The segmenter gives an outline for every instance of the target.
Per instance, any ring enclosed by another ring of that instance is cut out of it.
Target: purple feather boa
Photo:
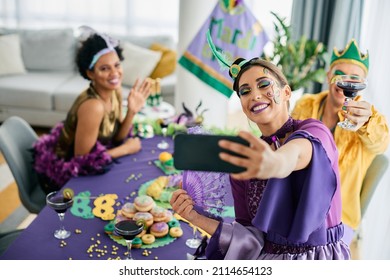
[[[59,123],[52,129],[50,133],[39,138],[37,142],[33,145],[35,155],[34,168],[38,174],[43,174],[54,183],[61,187],[72,177],[76,177],[80,175],[95,174],[106,172],[108,166],[112,163],[112,157],[106,152],[107,148],[98,141],[92,151],[88,154],[81,156],[76,156],[67,161],[57,156],[55,152],[55,149],[60,136],[61,130],[63,127],[63,123]]]

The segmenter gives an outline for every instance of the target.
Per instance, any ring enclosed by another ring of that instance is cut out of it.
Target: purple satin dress
[[[303,259],[309,260],[322,259],[350,259],[349,247],[340,239],[343,235],[343,227],[341,221],[341,208],[340,183],[338,169],[338,153],[330,131],[321,123],[313,119],[297,122],[286,142],[299,138],[306,138],[312,143],[313,153],[311,162],[305,169],[293,172],[288,177],[281,179],[272,178],[268,180],[231,180],[236,219],[233,223],[221,222],[217,230],[211,238],[206,249],[206,258],[211,259]]]

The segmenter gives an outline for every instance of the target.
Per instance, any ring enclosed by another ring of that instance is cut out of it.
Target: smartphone
[[[237,156],[242,156],[219,147],[218,142],[223,139],[239,143],[246,146],[250,146],[248,142],[239,136],[190,134],[177,134],[174,139],[174,164],[176,169],[181,170],[211,171],[215,172],[238,173],[245,171],[246,169],[242,167],[234,165],[220,159],[219,153],[224,152]]]

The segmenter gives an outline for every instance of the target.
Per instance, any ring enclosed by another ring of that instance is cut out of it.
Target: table
[[[118,245],[118,255],[124,258],[123,254],[126,250],[125,246],[115,243],[104,231],[104,226],[108,223],[100,218],[84,219],[67,212],[64,222],[66,229],[72,231],[72,235],[63,242],[53,237],[53,231],[61,226],[58,217],[54,210],[45,207],[31,224],[22,233],[0,258],[11,260],[20,259],[31,260],[101,259],[116,258],[116,255],[110,255],[112,245]],[[157,159],[161,150],[157,149],[157,143],[162,140],[163,136],[156,136],[152,138],[142,140],[142,149],[138,154],[124,157],[117,159],[110,171],[105,174],[72,178],[64,187],[71,187],[76,194],[87,190],[91,192],[91,196],[114,193],[118,195],[118,201],[138,189],[142,184],[165,174],[156,166],[152,162]],[[184,233],[182,237],[178,238],[168,245],[147,250],[152,252],[147,256],[142,255],[144,248],[132,250],[133,257],[137,259],[187,259],[187,253],[194,253],[195,249],[191,249],[185,245],[185,241],[192,236],[192,228],[184,222],[180,222]],[[92,254],[87,252],[92,244],[96,244],[99,239],[99,248],[106,246],[109,253],[104,255]],[[173,152],[173,146],[172,139],[166,138],[170,145],[167,151]],[[133,173],[138,179],[129,180]],[[80,234],[76,234],[75,230],[81,230]]]

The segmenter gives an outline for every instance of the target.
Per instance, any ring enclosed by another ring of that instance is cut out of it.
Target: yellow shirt
[[[371,106],[372,114],[369,121],[365,124],[356,132],[346,130],[336,126],[333,133],[335,141],[339,151],[339,167],[341,183],[342,209],[342,222],[354,229],[359,226],[361,219],[360,194],[362,183],[368,168],[377,154],[384,153],[389,144],[389,131],[386,118]],[[296,119],[304,119],[311,118],[320,119],[320,114],[321,104],[324,100],[329,92],[325,91],[318,94],[304,94],[302,98],[298,101],[292,113],[292,117]],[[339,112],[339,119],[343,121],[344,117]],[[362,99],[359,95],[355,100]]]

